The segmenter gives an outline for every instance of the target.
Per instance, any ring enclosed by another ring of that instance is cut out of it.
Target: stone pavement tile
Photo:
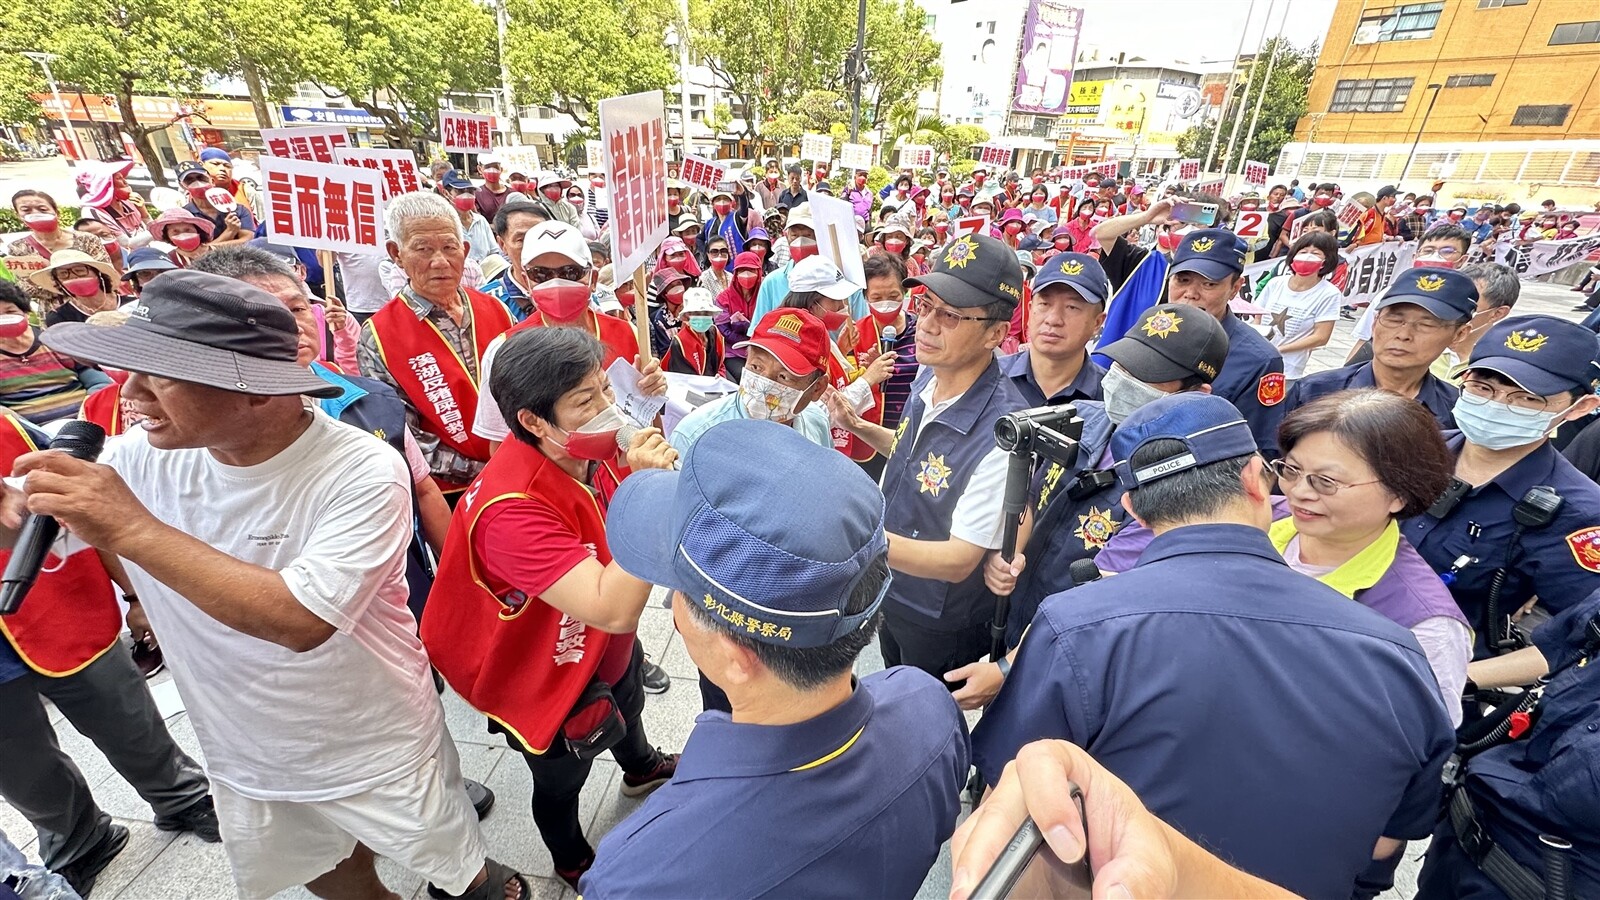
[[[698,676],[697,668],[689,657],[680,635],[675,632],[670,638],[665,653],[657,661],[676,681],[683,680],[693,685]]]
[[[642,718],[649,741],[654,745],[669,753],[681,751],[702,708],[702,704],[697,681],[694,677],[682,678],[674,676],[670,689],[660,695],[647,695]]]
[[[504,738],[487,730],[486,718],[474,709],[452,690],[447,686],[441,698],[444,706],[447,727],[459,748],[469,744],[485,745],[502,748],[507,747]]]
[[[11,843],[19,848],[30,861],[37,864],[39,860],[35,848],[37,841],[37,834],[31,823],[18,811],[7,803],[0,801],[0,832],[4,833]]]
[[[178,836],[157,829],[150,822],[118,819],[118,823],[128,828],[130,834],[127,846],[98,877],[93,893],[95,898],[113,898],[123,895],[128,887],[141,875],[148,866],[178,840]],[[228,896],[232,894],[230,880],[228,890],[213,896]],[[197,845],[203,842],[193,841]]]
[[[643,610],[636,633],[645,653],[649,654],[658,665],[666,654],[669,641],[675,634],[671,610],[660,607],[653,601]]]
[[[539,835],[532,818],[530,805],[532,790],[531,776],[518,754],[508,751],[484,782],[499,795],[496,807],[480,826],[491,857],[531,877],[549,877],[553,875],[551,858]],[[607,754],[597,759],[580,796],[580,822],[590,823],[604,801],[617,790],[618,768]],[[598,842],[599,834],[586,832],[592,844]]]
[[[117,894],[95,890],[96,897],[115,897],[136,900],[159,898],[166,900],[218,900],[234,896],[232,875],[220,844],[207,844],[191,835],[180,835],[173,839]],[[155,831],[154,826],[125,822],[131,829],[136,825]],[[120,856],[107,871],[124,864]]]

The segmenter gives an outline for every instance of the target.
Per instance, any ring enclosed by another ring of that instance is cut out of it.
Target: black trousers
[[[71,758],[63,754],[41,698],[49,698],[73,726],[91,740],[160,817],[177,815],[209,795],[209,785],[200,767],[173,742],[144,679],[120,639],[108,652],[78,672],[58,679],[31,673],[0,684],[0,795],[36,826],[41,859],[47,868],[58,869],[75,861],[104,837],[111,818],[96,804],[86,780]]]
[[[944,683],[944,673],[981,659],[990,651],[990,636],[987,622],[951,630],[936,630],[899,616],[885,616],[879,635],[879,645],[886,667],[904,665],[921,669]],[[950,685],[946,686],[953,690],[960,684]]]
[[[543,840],[550,851],[556,868],[570,871],[584,865],[593,857],[593,849],[584,836],[579,818],[580,794],[592,767],[592,760],[584,760],[571,753],[559,739],[543,754],[521,753],[533,779],[532,814]],[[649,742],[641,721],[644,697],[640,668],[643,660],[642,648],[635,637],[632,658],[621,681],[612,687],[613,695],[627,727],[626,738],[609,751],[624,772],[642,775],[652,772],[661,761],[661,755]]]

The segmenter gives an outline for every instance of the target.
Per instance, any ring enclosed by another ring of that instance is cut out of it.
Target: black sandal
[[[430,883],[426,886],[428,895],[435,900],[504,900],[504,885],[514,880],[521,888],[520,900],[530,900],[530,885],[525,877],[509,866],[492,859],[485,859],[487,876],[479,886],[460,895],[448,894]]]

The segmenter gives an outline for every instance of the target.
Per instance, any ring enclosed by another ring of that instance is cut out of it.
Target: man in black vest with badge
[[[996,419],[1026,406],[1021,394],[1001,372],[994,351],[1004,339],[1025,280],[1014,252],[994,237],[965,234],[938,252],[931,273],[905,281],[906,286],[925,288],[914,304],[918,319],[916,351],[922,366],[899,428],[894,432],[859,418],[844,399],[830,393],[827,400],[835,425],[851,431],[889,458],[880,483],[885,497],[890,566],[895,576],[883,607],[885,622],[879,639],[886,666],[910,665],[939,677],[988,653],[994,600],[983,582],[981,564],[986,552],[1000,548],[1007,459],[993,438]]]

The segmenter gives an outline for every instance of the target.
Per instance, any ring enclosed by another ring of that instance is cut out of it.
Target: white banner
[[[1265,186],[1269,177],[1270,167],[1266,164],[1253,161],[1245,161],[1243,169],[1244,180],[1246,184]]]
[[[841,168],[865,171],[870,169],[872,165],[872,145],[845,143],[841,146],[840,159]]]
[[[444,152],[486,153],[490,151],[495,118],[491,115],[476,114],[440,109],[438,116],[440,143]]]
[[[829,135],[807,133],[802,136],[800,159],[816,162],[829,162],[832,157],[832,139]]]
[[[1176,171],[1176,178],[1181,181],[1190,181],[1200,177],[1201,163],[1200,159],[1184,159],[1179,160]]]
[[[317,125],[262,129],[260,133],[268,155],[279,158],[325,163],[335,163],[337,151],[351,147],[348,129],[337,125]]]
[[[665,147],[666,121],[663,92],[658,90],[603,100],[599,104],[599,118],[606,182],[612,194],[608,227],[612,234],[614,283],[631,276],[636,269],[647,262],[668,234]]]
[[[414,154],[409,150],[389,149],[350,148],[336,151],[335,158],[339,163],[378,171],[384,178],[385,189],[383,195],[385,202],[400,194],[421,190],[420,174]]]
[[[585,141],[586,167],[593,170],[599,170],[603,168],[603,144],[599,141]]]
[[[899,149],[899,168],[923,169],[932,167],[934,159],[934,147],[927,145],[904,144]]]
[[[1011,165],[1012,152],[1011,148],[985,144],[980,146],[980,152],[979,161],[981,165],[1007,168]]]
[[[1378,244],[1341,251],[1341,256],[1348,267],[1344,295],[1348,304],[1370,303],[1380,297],[1391,285],[1396,275],[1411,267],[1415,248],[1412,242],[1389,241]],[[1253,288],[1262,273],[1281,262],[1280,258],[1257,261],[1246,266],[1244,272],[1245,279]]]
[[[528,176],[534,176],[545,168],[536,147],[528,146],[499,147],[493,152],[503,163],[505,174],[518,173]]]
[[[726,179],[727,168],[717,163],[698,156],[686,156],[680,168],[680,178],[685,182],[708,191],[714,189]]]
[[[1495,261],[1510,267],[1521,276],[1532,277],[1555,272],[1586,260],[1591,253],[1600,249],[1600,233],[1586,236],[1559,240],[1540,240],[1530,244],[1514,245],[1504,245],[1496,249]]]
[[[265,156],[259,159],[265,195],[267,236],[276,243],[295,247],[370,255],[383,252],[382,218],[386,176],[378,170],[342,164],[328,164]]]
[[[818,254],[834,262],[846,279],[858,288],[866,287],[859,231],[856,230],[854,209],[850,202],[818,193],[812,193],[809,201],[818,248]]]

